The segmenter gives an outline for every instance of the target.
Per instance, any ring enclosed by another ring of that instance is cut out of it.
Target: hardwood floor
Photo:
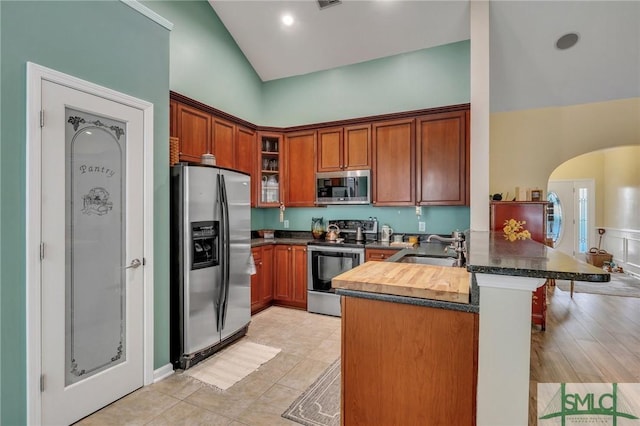
[[[640,298],[598,295],[575,292],[572,300],[569,293],[552,287],[548,292],[547,321],[546,331],[542,332],[537,326],[532,326],[529,425],[536,425],[537,383],[584,383],[599,382],[606,383],[617,382],[640,383]]]

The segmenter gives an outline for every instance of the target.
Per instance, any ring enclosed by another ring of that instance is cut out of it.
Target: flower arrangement
[[[524,229],[523,225],[526,224],[526,221],[518,221],[514,219],[509,219],[504,222],[503,230],[505,239],[512,241],[520,240],[531,239],[531,234],[528,230]]]

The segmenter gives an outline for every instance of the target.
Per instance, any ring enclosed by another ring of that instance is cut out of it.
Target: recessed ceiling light
[[[571,32],[573,33],[568,33],[560,37],[556,42],[556,48],[561,50],[565,50],[570,48],[572,47],[578,42],[579,38],[578,34]]]
[[[293,24],[294,20],[293,16],[289,14],[284,14],[286,15],[283,15],[281,19],[282,19],[283,24],[287,26],[291,26]]]

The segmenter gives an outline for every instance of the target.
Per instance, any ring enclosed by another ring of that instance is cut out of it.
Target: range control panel
[[[364,234],[371,234],[376,235],[378,232],[378,220],[374,218],[364,219],[365,220],[354,219],[328,220],[328,225],[335,225],[339,228],[341,233],[356,233],[359,226],[363,228],[362,229]]]

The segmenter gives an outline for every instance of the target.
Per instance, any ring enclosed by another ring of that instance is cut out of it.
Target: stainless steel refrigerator
[[[177,164],[171,168],[171,278],[170,286],[171,360],[175,368],[186,369],[246,334],[250,320],[250,176],[244,173],[218,167]]]

